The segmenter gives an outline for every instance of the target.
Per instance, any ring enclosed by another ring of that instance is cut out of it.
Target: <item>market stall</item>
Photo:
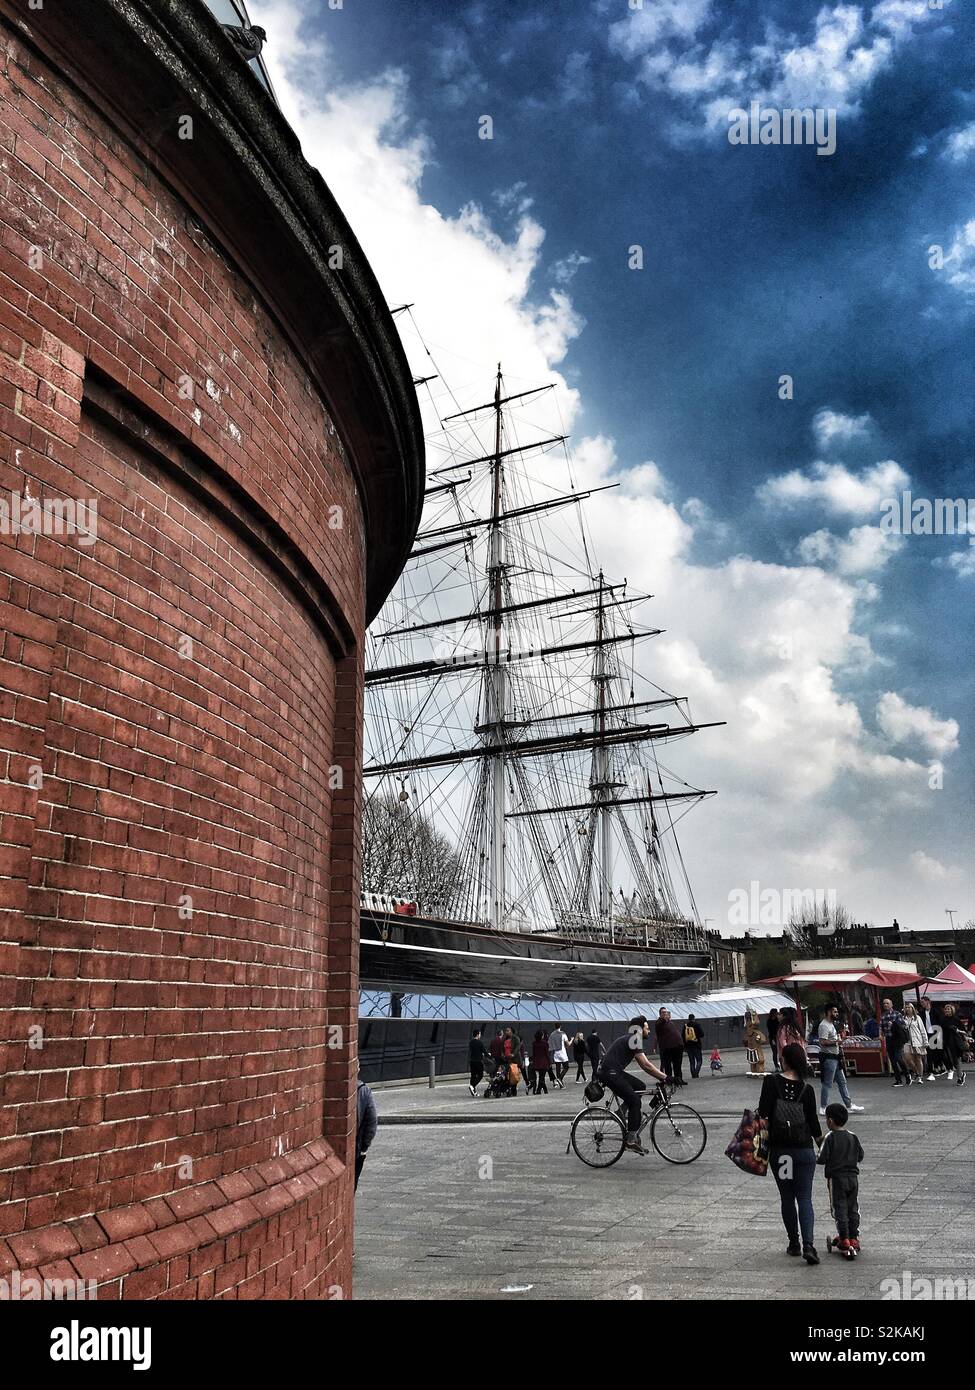
[[[839,959],[794,961],[789,974],[757,982],[761,984],[791,990],[796,1002],[797,1015],[802,1019],[801,990],[806,989],[830,990],[841,994],[848,1012],[852,1010],[854,992],[858,987],[871,1002],[873,1015],[876,1019],[878,1037],[863,1034],[844,1039],[842,1052],[850,1075],[881,1075],[886,1059],[886,1048],[880,1025],[882,999],[891,994],[924,985],[927,993],[928,983],[926,977],[917,973],[912,962],[883,960],[879,958],[837,958]],[[808,1049],[811,1063],[818,1064],[818,1045],[812,1044]]]

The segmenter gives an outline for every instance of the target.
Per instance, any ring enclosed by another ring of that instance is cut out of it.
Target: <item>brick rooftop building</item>
[[[0,0],[0,1071],[0,1273],[95,1281],[99,1297],[337,1298],[350,1294],[359,872],[358,839],[363,631],[401,569],[420,519],[424,453],[413,382],[380,290],[337,206],[264,87],[199,0],[73,0],[68,4]]]

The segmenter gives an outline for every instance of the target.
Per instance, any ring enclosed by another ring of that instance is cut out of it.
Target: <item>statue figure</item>
[[[746,1049],[746,1056],[749,1066],[748,1076],[765,1076],[765,1062],[763,1045],[766,1041],[766,1037],[760,1030],[758,1026],[758,1017],[750,1011],[746,1016],[746,1021],[744,1041]]]

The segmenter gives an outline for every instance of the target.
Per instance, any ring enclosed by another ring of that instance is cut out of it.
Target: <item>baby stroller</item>
[[[514,1061],[506,1062],[500,1062],[483,1094],[485,1098],[514,1097],[517,1093],[517,1089],[521,1079],[521,1072],[519,1066]]]

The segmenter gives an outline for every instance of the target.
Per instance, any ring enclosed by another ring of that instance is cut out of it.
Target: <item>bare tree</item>
[[[364,891],[415,899],[425,914],[448,915],[462,887],[462,866],[460,858],[450,841],[421,813],[392,795],[366,800],[363,811],[363,858],[362,879]]]
[[[805,901],[791,912],[787,931],[796,955],[800,958],[827,957],[842,952],[850,931],[850,917],[845,907],[824,896],[823,900]]]

